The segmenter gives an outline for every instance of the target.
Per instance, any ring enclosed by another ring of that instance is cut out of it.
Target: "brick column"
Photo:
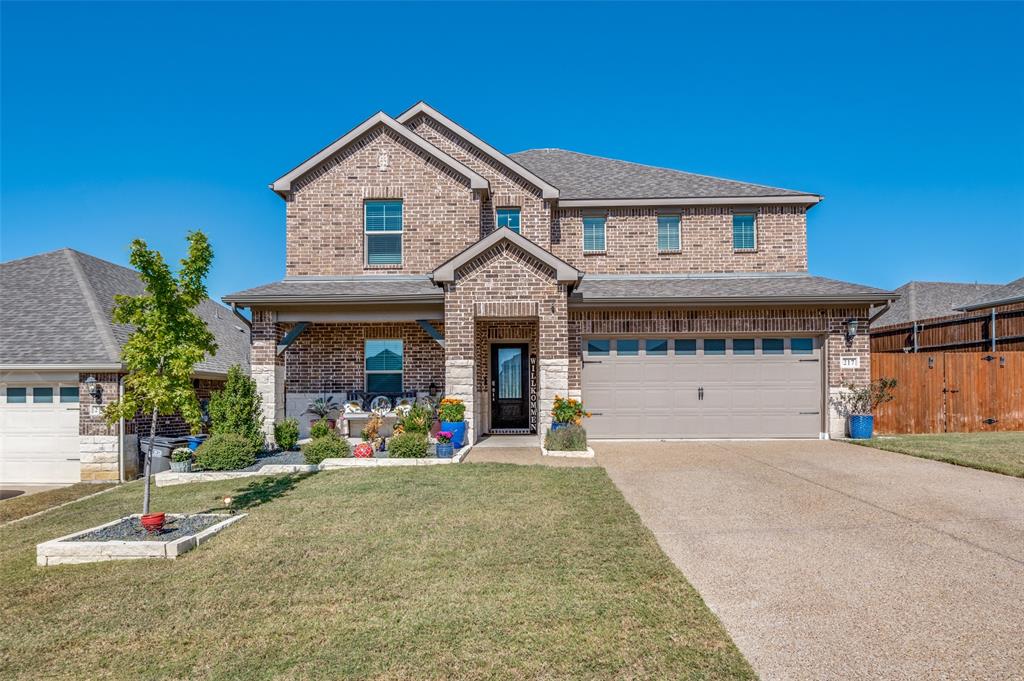
[[[251,374],[262,399],[263,427],[267,443],[274,443],[274,422],[284,419],[285,413],[284,383],[285,377],[284,357],[277,355],[276,346],[283,339],[284,333],[283,325],[276,322],[276,312],[265,310],[254,310],[251,340]]]
[[[567,302],[567,293],[564,285],[554,285],[538,305],[539,346],[538,369],[539,373],[538,416],[538,434],[541,444],[552,422],[551,412],[555,396],[569,397],[569,359],[570,353],[568,327]]]
[[[868,331],[868,310],[865,308],[848,310],[833,310],[828,322],[829,331],[823,355],[827,370],[828,429],[830,437],[844,437],[848,434],[846,419],[837,413],[832,404],[832,398],[844,392],[844,385],[851,383],[859,387],[867,386],[871,380],[871,370],[870,339]],[[852,318],[857,319],[858,323],[857,335],[852,339],[847,339],[847,321]],[[855,357],[859,359],[859,368],[843,369],[840,360],[844,357]]]
[[[477,440],[478,432],[475,398],[475,364],[474,359],[475,337],[475,322],[472,295],[470,291],[460,291],[460,286],[455,283],[445,285],[445,396],[460,399],[465,403],[466,437],[465,443],[472,444]]]

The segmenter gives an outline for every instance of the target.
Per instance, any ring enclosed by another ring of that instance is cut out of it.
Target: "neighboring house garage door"
[[[71,385],[8,382],[0,392],[0,480],[4,485],[22,483],[67,483],[80,481],[78,384]]]
[[[585,408],[593,414],[584,424],[591,438],[817,437],[821,431],[822,388],[821,341],[817,338],[616,338],[586,338],[583,343],[582,395]]]

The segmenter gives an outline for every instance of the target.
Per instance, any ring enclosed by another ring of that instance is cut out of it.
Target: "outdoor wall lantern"
[[[858,328],[858,320],[853,318],[847,320],[847,341],[850,342],[856,337]]]
[[[89,394],[92,396],[95,402],[100,403],[102,396],[102,385],[98,383],[94,376],[90,375],[85,381]]]

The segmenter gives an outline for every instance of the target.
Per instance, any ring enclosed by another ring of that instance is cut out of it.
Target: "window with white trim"
[[[681,238],[680,234],[681,226],[681,220],[680,216],[659,215],[657,219],[658,227],[658,252],[677,252],[681,250]]]
[[[606,225],[606,219],[603,217],[583,217],[583,249],[585,253],[599,253],[606,251],[606,241],[605,237]]]
[[[372,339],[365,341],[365,379],[366,391],[371,394],[388,393],[400,393],[403,389],[403,341],[399,339]]]
[[[738,213],[733,215],[733,238],[734,250],[740,251],[756,249],[756,219],[753,213],[740,214]]]
[[[402,265],[403,205],[401,201],[366,201],[364,222],[366,265]]]

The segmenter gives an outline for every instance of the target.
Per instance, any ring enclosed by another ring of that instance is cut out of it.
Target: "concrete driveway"
[[[674,561],[724,624],[763,679],[1022,679],[1024,671],[1024,480],[836,442],[775,441],[771,442],[595,443],[598,459]]]

